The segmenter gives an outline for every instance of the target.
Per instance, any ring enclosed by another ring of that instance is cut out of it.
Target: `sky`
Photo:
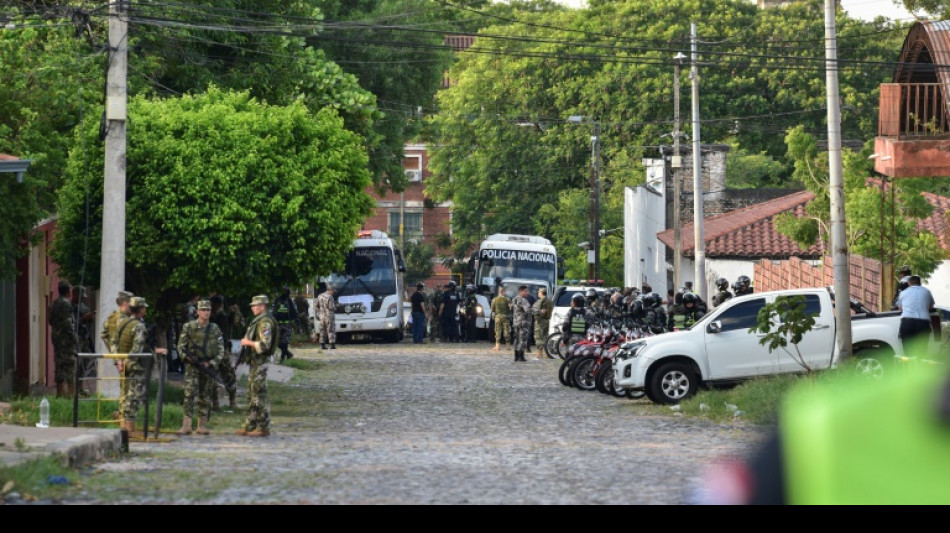
[[[905,21],[912,20],[915,18],[902,7],[896,6],[892,0],[842,0],[841,4],[843,8],[851,17],[864,20],[870,21],[879,16],[883,16],[891,19]],[[573,7],[579,7],[586,6],[586,0],[554,0]]]

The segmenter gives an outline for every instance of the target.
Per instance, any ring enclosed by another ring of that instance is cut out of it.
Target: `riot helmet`
[[[693,292],[688,292],[683,295],[683,300],[682,300],[684,307],[688,304],[697,305],[697,297]]]
[[[593,300],[597,298],[597,292],[594,288],[589,288],[586,292],[586,298],[590,300]]]
[[[644,301],[649,304],[650,307],[655,308],[659,307],[662,303],[662,299],[659,294],[653,292],[648,295],[649,300]]]
[[[716,285],[718,290],[723,291],[727,291],[729,287],[729,283],[727,279],[723,277],[721,277],[716,280]]]
[[[573,295],[571,300],[577,308],[578,307],[583,307],[585,303],[585,299],[584,295],[578,292]]]
[[[751,279],[747,276],[746,275],[742,275],[738,277],[737,282],[740,287],[746,288],[750,287],[751,283]]]

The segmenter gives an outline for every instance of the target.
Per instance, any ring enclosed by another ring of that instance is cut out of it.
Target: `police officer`
[[[316,341],[318,335],[322,350],[326,350],[328,341],[330,344],[330,349],[336,349],[335,342],[336,338],[335,329],[335,317],[337,302],[334,296],[335,288],[331,285],[327,285],[326,290],[318,296],[314,304],[315,314],[315,318],[317,321],[316,332],[312,340]]]
[[[472,342],[476,341],[476,327],[478,302],[475,293],[475,285],[467,285],[465,291],[464,304],[462,308],[464,311],[464,319],[463,338],[465,342]]]
[[[693,324],[705,315],[707,309],[705,304],[699,296],[691,292],[685,292],[682,297],[682,304],[674,307],[672,312],[669,314],[667,327],[669,331],[687,329]]]
[[[268,310],[269,301],[266,295],[253,296],[250,306],[254,318],[249,325],[241,344],[244,354],[249,366],[248,383],[248,415],[241,430],[236,431],[238,435],[250,437],[266,437],[270,435],[270,411],[267,393],[267,362],[276,351],[279,338],[279,325]]]
[[[510,301],[505,292],[504,287],[498,287],[498,295],[491,301],[491,312],[494,323],[496,343],[492,351],[499,351],[501,344],[503,338],[506,343],[506,350],[512,341],[511,332],[511,314]]]
[[[178,351],[185,359],[186,369],[184,378],[183,420],[178,435],[190,435],[192,431],[192,421],[194,417],[196,403],[198,411],[198,423],[195,432],[200,435],[210,434],[206,426],[210,413],[212,396],[216,396],[217,382],[198,367],[199,365],[216,372],[222,358],[227,357],[225,350],[223,333],[217,324],[211,321],[212,303],[207,300],[198,300],[197,305],[198,319],[185,324],[178,342]]]
[[[132,297],[129,301],[130,315],[122,318],[116,323],[116,330],[111,342],[116,349],[116,353],[127,354],[152,354],[152,358],[132,357],[117,360],[121,379],[120,410],[120,427],[131,435],[134,431],[137,412],[145,396],[147,371],[154,362],[156,354],[163,355],[167,352],[165,348],[157,348],[153,351],[148,341],[148,329],[144,320],[148,305],[145,299],[140,297]]]
[[[74,380],[77,361],[78,338],[76,332],[76,324],[73,306],[69,298],[72,286],[66,281],[60,281],[57,288],[59,296],[51,305],[49,311],[49,321],[51,332],[51,339],[54,350],[54,372],[56,387],[56,396],[61,397],[71,397],[74,393]]]
[[[897,304],[900,293],[909,286],[908,281],[912,273],[910,265],[902,265],[898,270],[898,284],[894,296],[893,295],[891,310],[898,310],[898,306]]]
[[[273,308],[273,316],[277,320],[280,331],[279,347],[281,352],[279,361],[282,362],[293,357],[289,347],[295,323],[298,321],[298,314],[296,306],[290,294],[290,287],[283,287],[281,295],[275,300]]]
[[[440,307],[440,314],[442,325],[442,330],[447,342],[459,342],[459,327],[456,316],[460,302],[459,296],[455,289],[455,285],[454,281],[450,281],[445,287]]]
[[[712,299],[712,303],[716,308],[729,299],[733,297],[733,293],[729,291],[729,283],[727,279],[723,277],[719,277],[716,282],[717,292]]]
[[[514,362],[526,362],[524,355],[528,346],[529,336],[532,320],[531,305],[527,298],[528,294],[528,287],[523,285],[518,288],[518,294],[511,300],[514,346]]]
[[[542,287],[538,291],[538,298],[532,307],[535,321],[534,332],[535,340],[537,347],[537,360],[545,359],[545,345],[548,333],[550,322],[553,312],[553,302],[547,298],[547,289]],[[554,358],[549,356],[547,358]]]
[[[663,305],[663,301],[659,294],[652,292],[643,296],[642,300],[644,311],[644,319],[646,324],[651,331],[656,334],[671,330],[668,325],[669,321],[667,311]]]
[[[735,291],[735,296],[740,296],[748,294],[752,294],[754,291],[751,285],[751,280],[748,276],[744,275],[740,275],[737,280],[733,287]]]

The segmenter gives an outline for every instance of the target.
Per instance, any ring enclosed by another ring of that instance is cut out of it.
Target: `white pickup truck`
[[[759,344],[764,335],[749,332],[756,323],[759,309],[781,296],[799,295],[805,297],[806,311],[815,317],[815,324],[797,346],[803,359],[812,371],[834,367],[838,359],[833,295],[829,288],[813,288],[757,293],[732,298],[706,315],[687,330],[667,333],[642,339],[625,346],[614,360],[614,382],[616,387],[631,391],[643,391],[651,401],[663,404],[675,404],[695,394],[700,386],[709,387],[730,385],[757,377],[805,371],[802,365],[783,348],[778,348],[770,353],[767,346]],[[870,373],[881,372],[886,364],[903,354],[899,338],[900,312],[873,313],[862,312],[852,315],[852,336],[853,356],[858,359],[859,368]],[[851,309],[862,308],[856,302],[852,302]],[[788,349],[794,352],[795,346],[789,344]]]

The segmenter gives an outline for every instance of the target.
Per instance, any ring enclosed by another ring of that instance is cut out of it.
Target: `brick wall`
[[[788,260],[776,261],[764,259],[756,263],[754,269],[754,289],[758,292],[803,288],[826,287],[834,285],[834,277],[833,258],[824,256],[822,263],[815,266],[794,256]],[[880,312],[882,295],[881,266],[880,261],[852,254],[849,261],[850,267],[850,296],[861,301],[871,310]]]

